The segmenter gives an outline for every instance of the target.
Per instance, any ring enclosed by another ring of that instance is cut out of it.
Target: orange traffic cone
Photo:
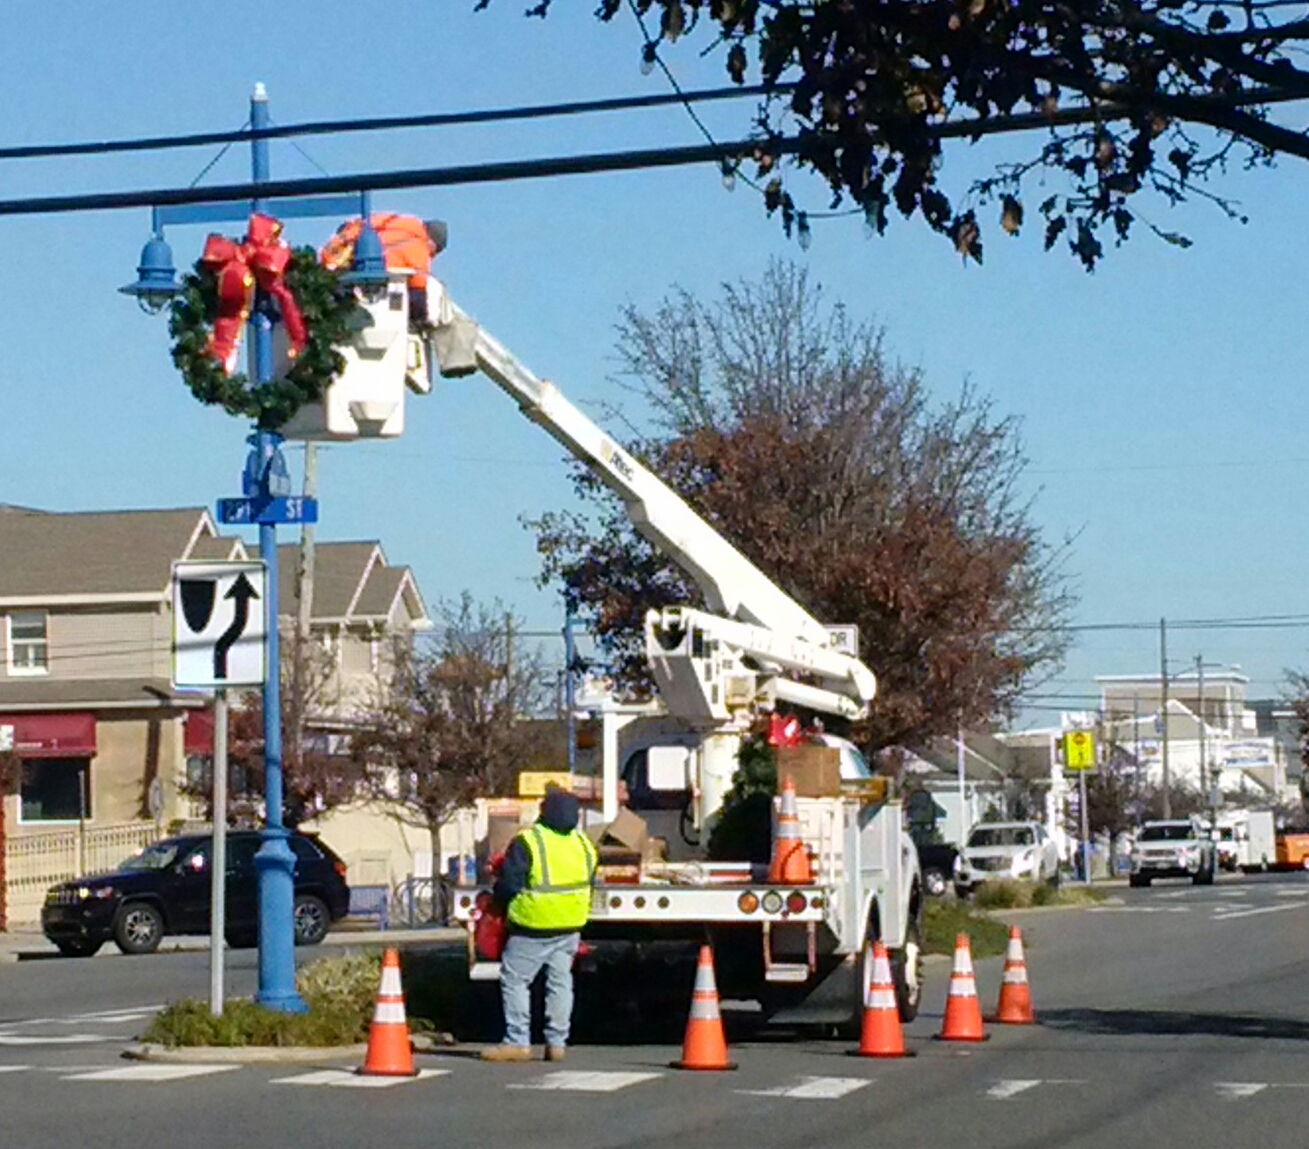
[[[881,941],[875,941],[871,950],[871,980],[868,976],[869,951],[865,950],[864,999],[860,1044],[855,1054],[864,1057],[895,1058],[907,1056],[887,950]]]
[[[813,877],[807,847],[801,839],[794,781],[790,775],[785,775],[782,781],[780,808],[778,813],[769,878],[770,883],[793,885],[812,885]]]
[[[985,1040],[972,963],[969,938],[966,933],[958,933],[956,940],[954,963],[949,988],[940,1040],[977,1042]]]
[[[385,1076],[417,1076],[413,1061],[402,990],[398,950],[388,948],[384,953],[381,980],[369,1036],[365,1063],[357,1072],[362,1075]]]
[[[712,949],[707,944],[701,947],[681,1060],[673,1063],[672,1068],[716,1071],[736,1069],[736,1065],[729,1062],[714,973]]]
[[[1001,1024],[1030,1025],[1035,1021],[1026,969],[1023,945],[1020,929],[1011,925],[997,1010],[993,1020]]]

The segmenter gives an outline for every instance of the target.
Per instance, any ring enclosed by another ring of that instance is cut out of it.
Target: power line
[[[132,191],[32,197],[0,201],[0,217],[124,209],[135,207],[172,206],[228,200],[309,196],[314,195],[503,182],[579,174],[592,174],[689,165],[721,160],[723,156],[749,157],[763,145],[755,141],[738,141],[720,146],[704,145],[589,154],[518,161],[506,161],[438,168],[406,169],[335,176],[209,186],[205,188],[167,188]],[[799,139],[778,139],[766,144],[771,153],[795,154],[804,149]]]
[[[693,102],[705,102],[792,91],[794,84],[782,84],[771,87],[761,85],[706,89],[681,92],[446,113],[432,113],[385,117],[306,121],[259,129],[245,128],[235,131],[218,131],[100,141],[0,147],[0,160],[106,154],[159,150],[292,137],[300,135],[324,135],[507,122],[601,112],[632,110]]]

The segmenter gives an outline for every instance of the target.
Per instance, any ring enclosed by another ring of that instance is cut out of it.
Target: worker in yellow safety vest
[[[508,937],[501,959],[500,979],[505,1023],[504,1041],[483,1051],[481,1057],[492,1062],[518,1062],[530,1060],[530,987],[540,972],[546,971],[545,1060],[562,1061],[569,1034],[573,1005],[573,964],[580,942],[580,932],[590,918],[592,889],[597,869],[597,849],[578,827],[580,805],[575,795],[551,786],[543,797],[538,821],[518,834],[509,846],[494,893],[498,903],[507,907]]]

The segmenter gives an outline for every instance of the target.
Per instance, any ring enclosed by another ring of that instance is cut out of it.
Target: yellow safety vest
[[[527,848],[531,859],[527,887],[513,898],[508,909],[508,922],[530,930],[557,931],[579,930],[590,920],[591,892],[597,865],[596,849],[588,837],[576,829],[564,835],[537,824],[519,834]]]

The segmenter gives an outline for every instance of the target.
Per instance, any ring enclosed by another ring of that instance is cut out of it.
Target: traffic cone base
[[[402,990],[398,952],[394,949],[387,949],[384,954],[381,978],[364,1063],[356,1072],[364,1076],[414,1077],[419,1075],[414,1065]]]
[[[960,932],[957,936],[953,970],[951,976],[941,1032],[937,1036],[938,1040],[960,1042],[980,1042],[986,1040],[977,994],[968,935]]]
[[[870,963],[867,950],[861,979],[863,983],[863,1003],[860,1044],[857,1050],[850,1052],[854,1056],[881,1058],[901,1058],[909,1055],[905,1047],[888,954],[883,944],[879,941],[873,944]]]
[[[1012,926],[1010,932],[1003,971],[1000,995],[995,1014],[989,1020],[1006,1025],[1030,1025],[1035,1023],[1021,934],[1017,926]]]
[[[711,947],[701,946],[681,1059],[670,1063],[672,1068],[696,1071],[715,1071],[736,1070],[736,1064],[728,1061],[727,1045],[719,1005]]]

